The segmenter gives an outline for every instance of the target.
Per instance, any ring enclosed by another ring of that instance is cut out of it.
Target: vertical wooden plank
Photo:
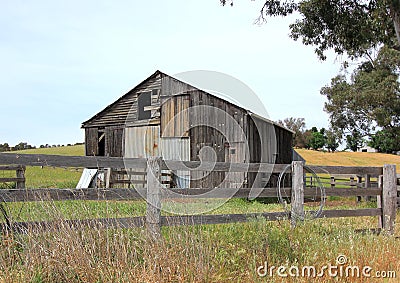
[[[98,141],[98,128],[85,128],[85,155],[88,156],[96,156],[99,154]]]
[[[394,233],[394,228],[396,215],[397,201],[397,190],[396,181],[397,183],[396,174],[396,165],[391,165],[385,164],[383,168],[383,187],[382,196],[383,200],[382,205],[383,214],[382,215],[382,219],[383,229],[387,231],[387,233],[392,234]]]
[[[291,226],[294,227],[297,221],[303,221],[304,219],[304,178],[303,161],[292,161],[292,183],[291,206]]]
[[[360,187],[361,187],[362,180],[362,176],[357,176],[357,188]],[[357,196],[357,202],[361,202],[362,201],[362,197],[361,196]]]
[[[352,188],[356,187],[355,177],[354,179],[354,177],[350,177],[350,187]]]
[[[25,166],[20,166],[19,169],[16,170],[16,177],[19,178],[23,178],[23,180],[21,181],[17,181],[16,184],[16,188],[19,189],[25,189]]]
[[[170,137],[173,137],[175,134],[175,116],[176,112],[175,109],[176,101],[176,97],[172,97],[169,101],[169,105],[168,112],[169,110],[168,117],[168,132],[167,130],[168,135],[166,136]]]
[[[365,178],[365,182],[364,187],[367,189],[371,187],[370,178],[372,177],[368,174],[366,174],[364,178]],[[365,201],[369,201],[371,200],[371,196],[365,196]]]
[[[111,170],[113,169],[110,168],[105,169],[106,172],[105,173],[105,187],[107,188],[111,188],[111,174],[112,174]]]
[[[378,195],[377,198],[377,208],[381,208],[382,210],[382,199],[381,195]],[[378,178],[378,188],[382,189],[383,183],[383,177],[381,174]],[[380,216],[378,216],[378,228],[381,229],[383,228],[382,217]]]
[[[148,158],[146,176],[147,174],[147,200],[146,223],[147,229],[151,237],[155,239],[160,237],[161,233],[161,182],[160,178],[161,176],[161,172],[160,168],[161,158],[152,156]]]
[[[335,187],[335,177],[333,176],[331,176],[330,179],[331,188],[334,189]]]
[[[185,111],[183,117],[183,129],[182,136],[187,137],[189,136],[189,132],[188,129],[190,128],[189,121],[189,107],[190,99],[189,95],[186,95],[183,99],[183,110]]]
[[[174,120],[174,137],[180,137],[182,132],[181,125],[182,113],[180,113],[182,110],[182,96],[178,96],[174,98],[176,101],[174,114],[176,118]]]

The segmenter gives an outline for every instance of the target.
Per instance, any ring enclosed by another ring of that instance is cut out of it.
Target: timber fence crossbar
[[[13,177],[0,177],[0,183],[4,183],[15,182],[16,184],[16,188],[19,189],[24,189],[25,187],[25,171],[26,167],[23,165],[0,165],[0,171],[15,171],[17,176]]]
[[[22,154],[0,154],[0,164],[10,167],[16,165],[23,167],[28,166],[74,167],[85,168],[122,168],[146,172],[145,188],[141,189],[118,188],[62,189],[0,189],[0,199],[6,202],[36,201],[91,200],[126,200],[145,199],[147,203],[146,215],[139,217],[108,219],[66,220],[66,224],[75,225],[80,224],[92,226],[111,227],[132,227],[145,225],[154,236],[160,235],[161,226],[182,225],[213,224],[241,222],[245,222],[258,217],[262,217],[268,220],[291,219],[291,223],[294,227],[298,219],[290,215],[304,215],[304,198],[315,196],[315,189],[306,186],[306,172],[303,161],[293,161],[291,167],[291,187],[280,188],[284,194],[291,197],[291,209],[290,213],[282,212],[239,214],[207,215],[161,216],[161,204],[163,199],[174,197],[174,193],[179,193],[182,198],[201,198],[201,194],[213,191],[213,198],[224,198],[232,188],[207,188],[165,189],[161,183],[161,170],[209,171],[250,172],[265,172],[279,174],[289,165],[281,164],[253,163],[246,164],[241,163],[182,161],[165,161],[160,158],[128,158],[85,156],[30,155]],[[342,175],[357,176],[350,178],[350,182],[342,182],[343,180],[330,179],[328,188],[325,189],[325,196],[377,196],[377,207],[368,209],[328,210],[323,210],[321,217],[347,217],[374,216],[379,218],[379,227],[392,234],[394,230],[397,203],[397,178],[395,165],[385,165],[381,167],[310,166],[307,169],[320,174]],[[14,225],[16,231],[22,231],[33,227],[47,229],[51,223],[41,222],[21,222]],[[277,197],[277,188],[260,188],[258,197]],[[241,188],[229,197],[238,198],[248,198],[251,188]],[[351,188],[337,188],[341,185],[347,185]],[[377,179],[375,183],[371,181],[371,177]],[[358,177],[364,176],[365,181]],[[3,229],[8,228],[3,224]]]

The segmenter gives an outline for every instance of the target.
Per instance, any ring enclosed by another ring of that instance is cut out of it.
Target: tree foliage
[[[307,147],[316,150],[318,150],[324,147],[326,143],[325,129],[323,128],[321,128],[319,132],[316,127],[313,127],[311,130],[311,135],[307,143]]]
[[[390,131],[386,130],[383,130],[379,131],[373,135],[372,134],[371,141],[367,144],[370,146],[376,148],[379,152],[390,153],[400,151],[400,128],[396,128],[398,129],[391,129]]]
[[[372,1],[361,1],[357,0],[353,1],[343,0],[310,0],[306,1],[299,1],[298,10],[301,14],[301,18],[291,25],[291,37],[296,40],[301,38],[304,45],[312,45],[316,47],[315,50],[320,59],[326,59],[325,52],[330,49],[333,49],[335,53],[340,55],[346,53],[352,58],[365,56],[369,56],[370,51],[383,44],[393,47],[399,43],[392,39],[395,39],[394,19],[389,12],[395,9],[391,1],[378,0]]]
[[[292,0],[281,1],[273,0],[266,0],[263,5],[260,12],[260,21],[266,21],[268,17],[281,16],[286,16],[295,12],[299,12],[300,18],[290,25],[290,36],[296,40],[301,39],[305,45],[311,45],[315,46],[315,51],[321,60],[326,59],[325,51],[332,49],[339,55],[346,53],[352,58],[367,56],[369,57],[371,50],[377,48],[383,44],[392,48],[400,46],[400,2],[393,0],[303,0],[296,1]],[[224,5],[229,3],[233,6],[233,1],[219,0]]]
[[[367,61],[363,63],[354,71],[348,80],[343,74],[333,78],[330,85],[321,89],[321,94],[325,96],[328,101],[325,105],[325,110],[329,113],[331,126],[342,135],[350,135],[354,136],[356,132],[361,137],[373,137],[377,131],[381,131],[375,139],[374,144],[378,145],[378,140],[381,141],[383,135],[393,139],[400,130],[400,86],[399,82],[400,52],[396,50],[384,47],[379,52],[377,58],[372,61]]]
[[[31,149],[36,148],[36,147],[31,145],[26,142],[21,142],[19,143],[13,147],[12,146],[11,150],[16,151],[20,150]]]
[[[347,146],[354,151],[363,143],[363,137],[368,136],[373,144],[380,150],[385,152],[397,150],[399,146],[400,118],[399,74],[400,62],[400,0],[264,0],[260,13],[259,21],[264,22],[270,17],[279,16],[286,16],[295,13],[299,16],[290,26],[290,36],[295,40],[302,40],[303,44],[314,46],[316,53],[321,60],[326,60],[326,51],[332,50],[339,55],[346,54],[351,59],[368,59],[362,62],[349,78],[342,74],[333,78],[330,85],[321,89],[321,93],[327,97],[328,101],[325,106],[325,110],[329,113],[332,130],[339,139],[346,137]],[[310,141],[316,140],[315,133],[305,131],[302,137],[307,139],[306,146],[311,146]],[[219,0],[224,5],[228,3],[233,4],[233,0]],[[334,140],[330,140],[329,147],[334,148],[335,144]],[[343,66],[349,65],[345,61]],[[335,138],[332,134],[329,138]]]
[[[285,118],[283,121],[279,120],[278,123],[294,132],[293,140],[292,144],[294,147],[303,148],[305,147],[305,140],[303,134],[306,126],[304,118],[297,118],[292,117],[288,118]]]
[[[339,145],[340,137],[337,133],[331,130],[327,130],[329,131],[326,131],[326,145],[325,145],[329,152],[334,152],[338,149]]]
[[[3,143],[5,144],[0,144],[0,152],[9,151],[11,149],[8,143]]]
[[[316,126],[306,130],[306,124],[304,118],[296,118],[290,117],[283,120],[279,120],[278,123],[294,132],[293,141],[293,146],[297,148],[302,148],[318,150],[324,148],[325,148],[332,152],[336,151],[340,144],[340,137],[337,133],[332,130],[326,130],[324,127],[319,130]]]
[[[352,134],[348,134],[346,137],[346,149],[348,149],[355,152],[364,145],[364,141],[361,135],[357,132],[353,132]]]
[[[12,147],[8,143],[0,144],[0,152],[10,151],[14,151],[27,149],[31,149],[36,148],[36,147],[29,144],[25,142],[21,142],[16,145]]]

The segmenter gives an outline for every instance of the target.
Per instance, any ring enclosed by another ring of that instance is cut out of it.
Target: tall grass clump
[[[155,238],[143,227],[128,229],[105,229],[100,225],[87,226],[82,224],[70,225],[65,214],[54,202],[41,202],[42,209],[46,214],[46,219],[51,220],[50,225],[30,228],[24,233],[2,233],[0,248],[0,282],[310,282],[311,278],[294,278],[260,277],[256,272],[257,267],[267,261],[269,265],[277,266],[334,264],[338,255],[346,255],[351,264],[370,265],[375,269],[400,271],[399,253],[400,249],[399,240],[392,236],[354,233],[355,228],[366,227],[374,224],[375,219],[366,217],[339,219],[323,219],[301,223],[294,229],[290,227],[290,222],[284,219],[270,223],[264,219],[251,219],[246,223],[214,225],[180,226],[162,227],[162,237]],[[319,282],[332,282],[332,278],[323,277],[315,281]],[[337,282],[362,282],[338,277]],[[81,206],[82,211],[90,209]],[[40,216],[34,214],[32,220]],[[400,234],[397,227],[396,235]]]

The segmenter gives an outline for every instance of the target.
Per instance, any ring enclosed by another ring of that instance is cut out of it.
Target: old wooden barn
[[[292,160],[292,138],[293,132],[271,121],[205,90],[198,88],[159,71],[155,73],[107,107],[82,124],[85,131],[86,156],[135,157],[161,156],[166,160],[175,160],[237,162],[260,162],[289,164]],[[251,173],[197,172],[173,172],[175,180],[170,182],[177,187],[214,187],[218,186],[233,187],[266,186],[266,179]]]

